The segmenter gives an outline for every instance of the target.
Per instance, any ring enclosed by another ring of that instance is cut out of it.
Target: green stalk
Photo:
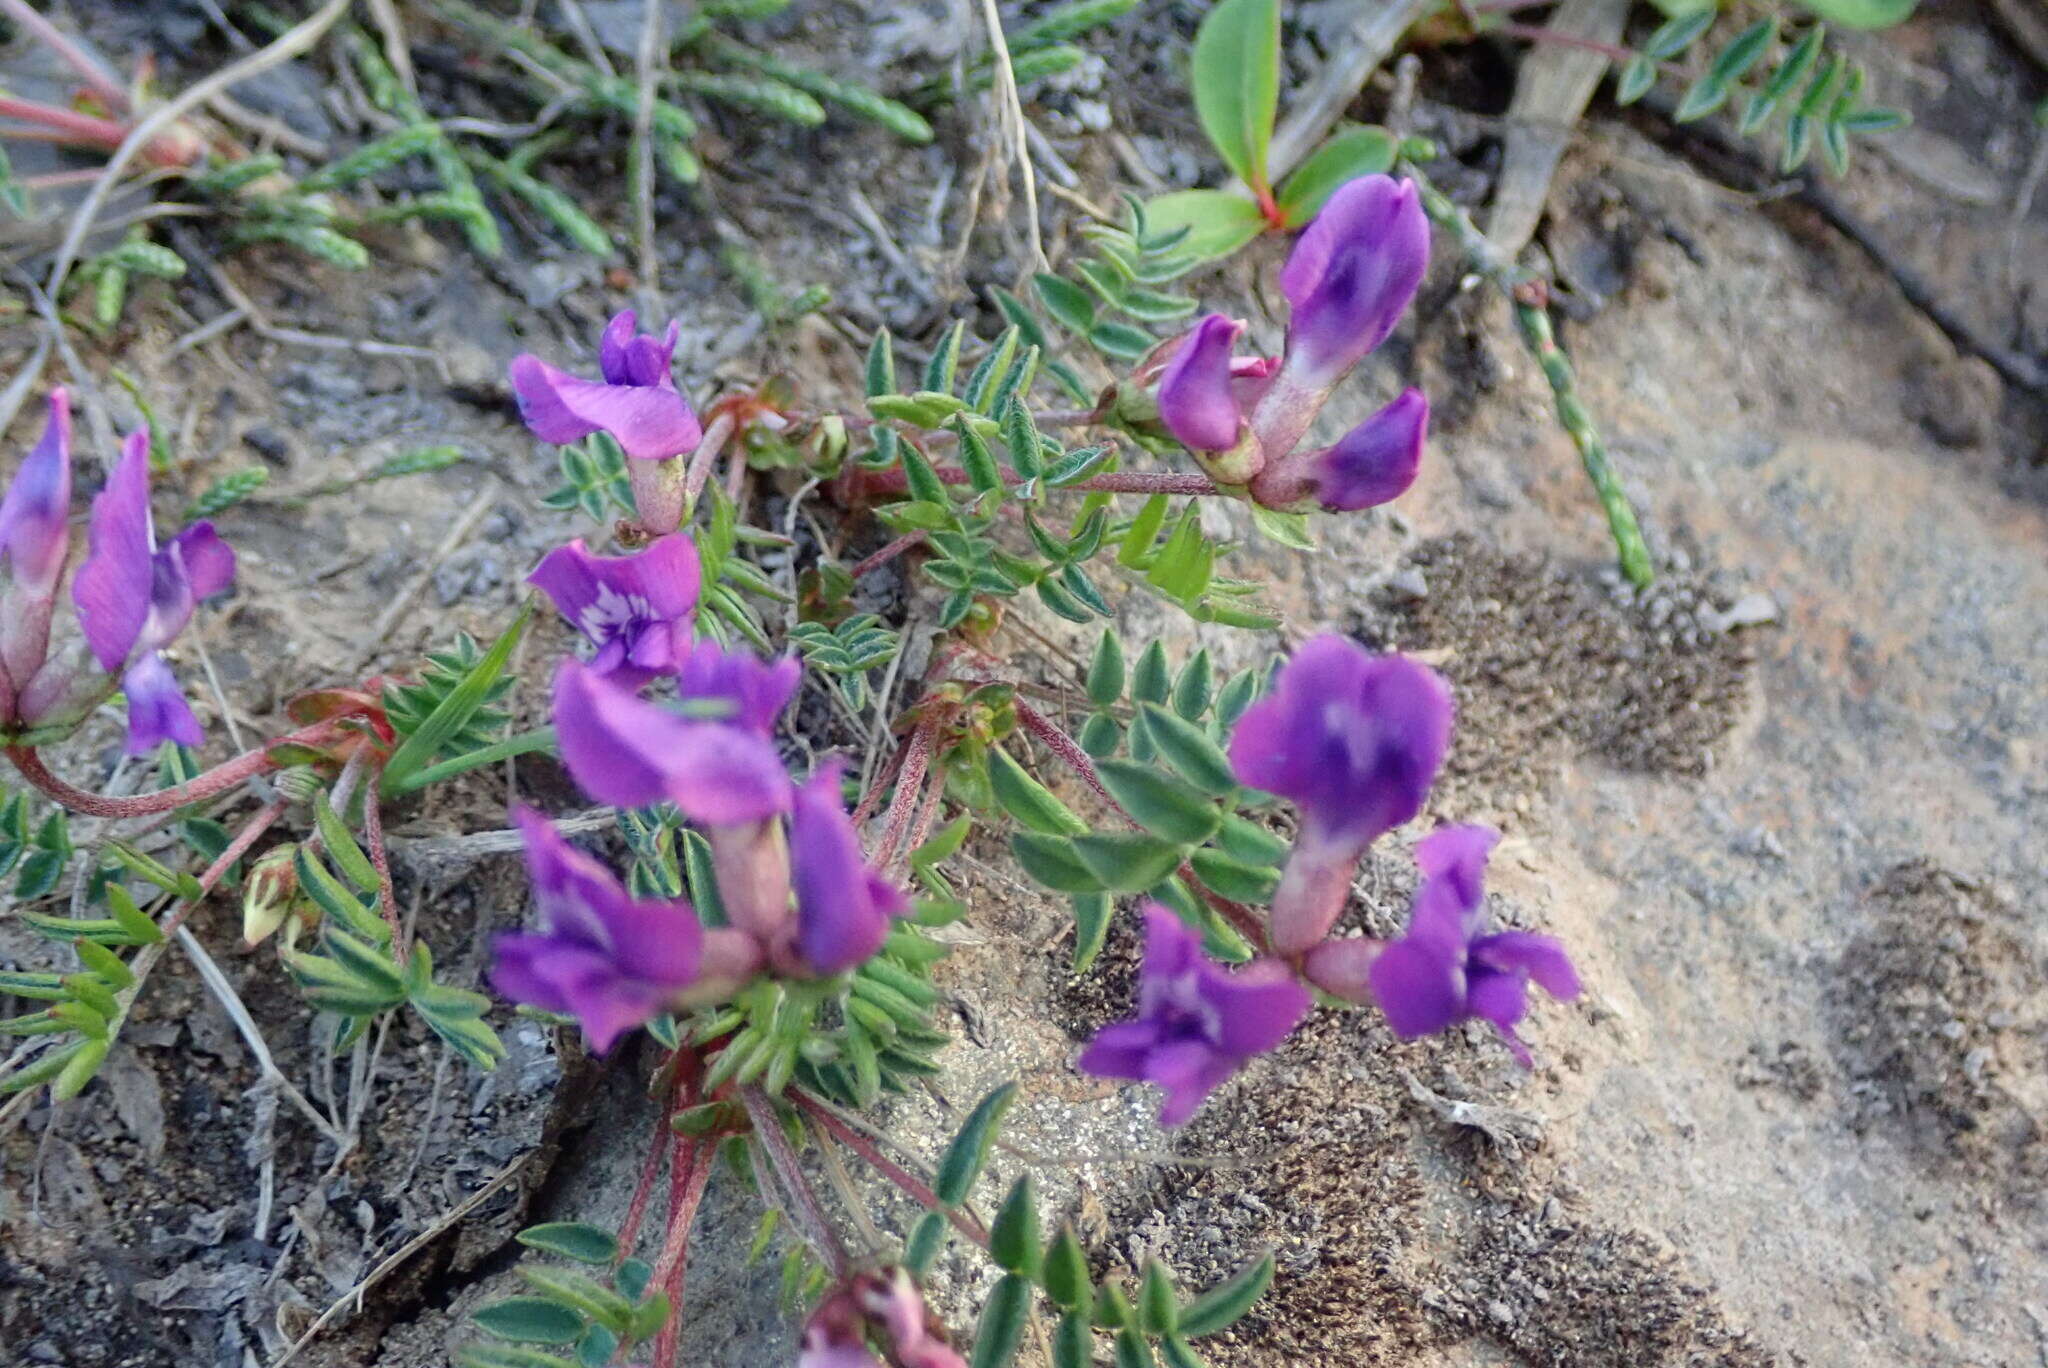
[[[548,726],[516,734],[485,748],[447,760],[415,772],[392,787],[390,794],[394,797],[411,792],[456,775],[512,757],[551,748],[556,742],[556,728]]]
[[[1633,509],[1608,459],[1608,452],[1590,411],[1577,392],[1574,368],[1557,342],[1548,311],[1549,282],[1511,260],[1409,160],[1403,159],[1400,170],[1416,182],[1423,208],[1431,221],[1455,239],[1471,270],[1489,280],[1509,298],[1520,338],[1545,375],[1554,396],[1558,421],[1579,451],[1584,469],[1605,512],[1621,570],[1631,583],[1642,588],[1654,580],[1654,566]]]

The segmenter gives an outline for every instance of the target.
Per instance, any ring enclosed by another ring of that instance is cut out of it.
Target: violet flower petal
[[[598,801],[637,808],[667,799],[696,820],[721,826],[760,821],[789,809],[791,786],[781,760],[767,736],[722,723],[694,722],[674,716],[577,662],[566,660],[557,672],[552,711],[563,761],[584,791]]]
[[[1553,937],[1526,932],[1508,931],[1481,938],[1471,946],[1471,957],[1474,962],[1493,970],[1527,976],[1555,999],[1566,1001],[1576,998],[1582,990],[1581,980],[1562,944]]]
[[[1335,192],[1302,235],[1281,274],[1281,285],[1292,307],[1286,362],[1306,388],[1326,387],[1384,341],[1412,299],[1428,267],[1430,229],[1414,182],[1371,174],[1346,183]]]
[[[1238,443],[1242,419],[1237,399],[1232,390],[1232,348],[1244,325],[1214,312],[1197,323],[1169,361],[1158,387],[1158,405],[1161,421],[1181,444],[1196,451],[1227,451]]]
[[[6,554],[14,584],[26,590],[44,595],[54,592],[69,546],[68,516],[71,493],[71,415],[67,390],[59,386],[48,398],[48,416],[44,433],[13,478],[0,505],[0,554]]]
[[[1460,1019],[1465,1007],[1466,988],[1462,949],[1452,950],[1429,940],[1399,939],[1386,945],[1368,968],[1367,979],[1373,995],[1397,1037],[1411,1039],[1445,1029]]]
[[[764,737],[771,735],[778,719],[801,682],[801,665],[794,656],[784,656],[770,663],[743,649],[728,650],[709,640],[701,639],[692,644],[677,668],[677,696],[687,701],[721,700],[731,709],[720,721]]]
[[[615,557],[592,555],[580,537],[548,553],[527,580],[547,593],[563,616],[599,649],[592,668],[632,688],[674,669],[686,645],[692,613],[699,598],[701,569],[694,545],[686,534],[676,533],[659,538],[637,554]]]
[[[610,432],[630,458],[667,459],[692,450],[702,438],[701,427],[683,395],[670,387],[654,385],[617,385],[580,379],[527,354],[514,359],[508,371],[527,426],[544,441],[559,445],[575,442],[599,430]]]
[[[1281,1042],[1309,1009],[1311,997],[1277,961],[1258,961],[1233,974],[1201,955],[1199,935],[1159,904],[1146,905],[1146,957],[1141,971],[1138,1016],[1133,1020],[1104,1028],[1078,1058],[1078,1068],[1100,1076],[1143,1079],[1159,1085],[1167,1092],[1161,1111],[1162,1125],[1177,1125],[1186,1120],[1209,1093],[1253,1056]]]
[[[149,505],[147,431],[139,431],[126,440],[122,455],[101,492],[94,498],[89,521],[89,550],[72,586],[74,604],[92,654],[106,672],[119,672],[139,638],[149,614],[154,579],[154,543]]]
[[[855,830],[844,809],[839,788],[844,765],[836,761],[826,763],[795,793],[789,829],[791,876],[797,907],[797,946],[807,966],[818,976],[831,976],[866,962],[878,949],[888,933],[890,910],[875,899],[873,873],[866,867]]]
[[[1304,644],[1277,675],[1270,695],[1246,711],[1234,731],[1229,752],[1235,774],[1242,782],[1293,801],[1324,838],[1351,843],[1357,850],[1418,814],[1449,743],[1453,707],[1447,684],[1432,669],[1399,655],[1374,656],[1352,641],[1326,634]]]
[[[143,755],[167,740],[195,748],[204,742],[204,734],[164,657],[153,650],[139,654],[123,673],[122,684],[128,707],[127,754]]]
[[[1357,511],[1387,503],[1410,489],[1419,470],[1429,412],[1429,402],[1419,389],[1410,388],[1349,432],[1334,445],[1317,454],[1314,460],[1317,502],[1328,512]]]

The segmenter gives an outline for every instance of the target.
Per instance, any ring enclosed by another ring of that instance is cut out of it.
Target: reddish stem
[[[770,1099],[756,1086],[739,1088],[740,1099],[750,1119],[758,1153],[765,1155],[789,1203],[789,1214],[815,1252],[820,1256],[835,1281],[845,1281],[851,1267],[851,1260],[825,1216]]]
[[[1013,704],[1019,722],[1083,780],[1103,801],[1134,826],[1137,822],[1108,791],[1101,781],[1091,759],[1075,740],[1049,719],[1019,699]]]
[[[653,1368],[672,1368],[676,1362],[682,1319],[682,1302],[690,1234],[713,1167],[706,1142],[678,1135],[674,1140],[668,1239],[649,1279],[649,1287],[663,1289],[669,1297],[670,1315],[655,1340]]]
[[[989,1235],[980,1223],[964,1212],[941,1203],[931,1188],[883,1154],[870,1139],[847,1125],[823,1105],[800,1090],[792,1088],[785,1094],[790,1101],[815,1119],[832,1135],[909,1196],[931,1210],[941,1211],[960,1233],[986,1249]]]
[[[881,797],[901,771],[907,754],[907,747],[899,747],[888,758],[870,788],[864,793],[851,818],[852,824],[858,829],[864,826],[873,813]]]
[[[1626,47],[1559,32],[1551,28],[1514,22],[1503,22],[1494,31],[1506,36],[1537,44],[1548,43],[1598,53],[1617,63],[1625,64],[1640,55]]]
[[[923,801],[920,805],[912,824],[906,845],[906,854],[917,849],[924,844],[943,800],[946,786],[942,783],[933,782],[927,785]]]
[[[690,457],[686,472],[685,493],[686,507],[693,507],[707,482],[715,460],[734,430],[735,424],[731,414],[719,414],[704,431],[697,447]]]
[[[240,859],[285,810],[287,803],[277,798],[258,811],[197,880],[202,890],[202,897],[185,900],[159,928],[167,939],[174,934],[236,861]]]
[[[929,533],[923,530],[917,530],[902,535],[858,562],[847,572],[855,582],[868,573],[925,541]]]
[[[0,10],[31,35],[39,40],[75,71],[110,108],[124,113],[130,108],[128,93],[117,78],[81,47],[23,0],[0,0]]]
[[[377,783],[371,782],[364,787],[364,832],[372,862],[378,877],[380,906],[391,932],[397,963],[402,968],[409,959],[410,949],[400,923],[389,859],[381,821],[380,807],[376,799]]]
[[[153,815],[213,797],[263,773],[281,767],[270,758],[271,748],[287,744],[315,745],[340,731],[340,719],[329,719],[285,735],[169,789],[123,798],[110,798],[73,787],[50,773],[34,747],[6,746],[6,756],[29,783],[46,796],[73,811],[90,816],[115,819]]]
[[[1197,496],[1215,496],[1221,492],[1207,476],[1174,472],[1117,472],[1096,476],[1061,488],[1061,492],[1098,492],[1144,494],[1164,493]],[[860,473],[861,488],[872,493],[905,493],[908,488],[907,475],[901,469]],[[937,467],[935,472],[941,481],[950,485],[968,484],[967,472],[953,467]]]
[[[1073,739],[1048,718],[1020,700],[1014,705],[1020,723],[1081,777],[1097,795],[1134,827],[1140,824],[1106,791],[1091,760]],[[1220,914],[1258,950],[1269,949],[1264,926],[1250,908],[1216,894],[1203,885],[1188,863],[1183,862],[1178,871],[1185,883],[1212,908]]]
[[[907,753],[872,861],[878,868],[885,867],[892,861],[923,787],[930,760],[939,719],[934,715],[919,723],[906,746]]]

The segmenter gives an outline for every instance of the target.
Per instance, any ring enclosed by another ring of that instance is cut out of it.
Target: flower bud
[[[245,880],[242,901],[244,944],[250,947],[257,946],[278,930],[290,914],[298,896],[299,885],[294,866],[296,844],[286,844],[269,850],[254,861]]]
[[[1264,460],[1259,443],[1245,432],[1240,405],[1233,383],[1233,345],[1244,325],[1219,314],[1211,314],[1200,321],[1173,354],[1162,375],[1158,389],[1159,419],[1221,485],[1243,485],[1257,474]]]
[[[279,793],[295,805],[310,805],[324,786],[324,781],[316,770],[307,765],[292,765],[273,775],[272,781]]]

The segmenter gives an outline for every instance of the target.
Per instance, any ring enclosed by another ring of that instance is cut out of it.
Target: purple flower
[[[551,708],[562,759],[580,786],[595,800],[629,808],[670,801],[690,818],[716,827],[758,822],[789,810],[792,790],[785,768],[766,732],[732,722],[692,720],[663,709],[579,662],[568,660],[558,669]]]
[[[893,918],[909,912],[909,901],[901,890],[865,865],[855,829],[844,811],[840,790],[843,762],[827,761],[796,793],[790,824],[790,863],[797,908],[797,947],[805,966],[814,976],[829,977],[867,961],[881,946]]]
[[[234,578],[235,556],[206,520],[190,524],[161,548],[157,547],[149,506],[148,435],[145,429],[131,435],[106,486],[94,499],[89,523],[90,551],[73,582],[73,599],[92,654],[107,673],[120,673],[129,704],[128,752],[140,755],[166,739],[197,746],[204,736],[159,652],[187,625],[199,600],[227,590]]]
[[[1245,325],[1213,312],[1196,324],[1166,366],[1159,385],[1158,401],[1161,420],[1179,442],[1194,451],[1225,452],[1237,444],[1242,423],[1237,399],[1231,388],[1233,345]]]
[[[1484,935],[1484,869],[1498,833],[1483,826],[1444,827],[1418,843],[1414,855],[1423,875],[1405,935],[1385,946],[1371,962],[1366,981],[1396,1034],[1404,1040],[1434,1033],[1468,1017],[1492,1022],[1519,1062],[1528,1067],[1531,1055],[1513,1029],[1527,1013],[1527,983],[1532,979],[1558,1000],[1574,999],[1580,991],[1580,979],[1561,945],[1552,937],[1513,931]]]
[[[801,682],[801,666],[793,655],[768,662],[744,650],[727,650],[712,641],[701,639],[693,644],[677,669],[677,693],[683,700],[696,702],[721,701],[728,706],[724,722],[764,738],[771,735],[777,720]]]
[[[1251,414],[1251,429],[1271,459],[1293,452],[1338,380],[1383,341],[1412,299],[1428,264],[1429,226],[1413,183],[1373,174],[1341,186],[1302,235],[1282,273],[1281,284],[1292,306],[1285,357]],[[1307,491],[1296,490],[1289,502]]]
[[[1328,387],[1383,341],[1411,301],[1425,273],[1429,254],[1429,227],[1414,182],[1371,174],[1340,186],[1300,237],[1280,277],[1291,308],[1286,365],[1311,387]]]
[[[1233,973],[1202,956],[1199,936],[1161,905],[1147,903],[1145,958],[1140,978],[1138,1016],[1134,1020],[1105,1027],[1079,1057],[1078,1068],[1100,1076],[1144,1080],[1161,1086],[1167,1095],[1159,1117],[1163,1126],[1185,1123],[1210,1092],[1254,1056],[1281,1043],[1310,1007],[1310,995],[1278,960],[1258,960]]]
[[[1419,469],[1429,412],[1428,400],[1418,389],[1410,388],[1349,432],[1333,446],[1315,451],[1299,451],[1269,466],[1252,485],[1253,497],[1264,506],[1295,511],[1311,504],[1332,512],[1358,511],[1389,502],[1410,488]]]
[[[1399,655],[1374,656],[1352,641],[1327,634],[1305,643],[1277,675],[1271,694],[1244,713],[1229,744],[1232,766],[1240,782],[1291,800],[1301,811],[1300,832],[1270,910],[1271,947],[1282,956],[1300,955],[1322,940],[1341,913],[1356,860],[1375,838],[1418,814],[1448,746],[1453,709],[1448,686],[1433,670]]]
[[[71,419],[68,392],[60,387],[50,393],[45,434],[14,476],[0,505],[0,554],[8,563],[9,581],[0,608],[0,720],[12,720],[16,701],[44,663],[54,601],[69,549],[68,515],[71,491],[70,441]]]
[[[806,1323],[797,1368],[884,1368],[867,1347],[870,1331],[886,1345],[890,1363],[905,1368],[965,1368],[965,1360],[948,1343],[927,1310],[918,1287],[904,1269],[859,1272],[818,1304]]]
[[[609,432],[631,458],[656,459],[672,458],[695,447],[703,435],[696,416],[675,386],[670,365],[680,330],[672,322],[665,336],[636,335],[637,317],[630,309],[615,316],[603,332],[600,347],[601,383],[574,377],[528,353],[513,360],[508,371],[526,424],[541,440],[560,445],[575,442],[599,430]]]
[[[544,817],[522,806],[513,815],[524,842],[527,867],[547,928],[543,933],[502,934],[495,939],[491,981],[503,996],[547,1011],[577,1017],[597,1054],[605,1053],[619,1036],[651,1019],[698,979],[703,957],[705,931],[688,902],[649,902],[632,899],[603,865],[570,845]]]
[[[580,538],[549,553],[527,579],[548,594],[564,617],[598,648],[591,664],[592,671],[634,689],[661,675],[674,673],[688,653],[693,611],[698,600],[701,574],[698,555],[689,537],[676,532],[658,539],[637,554],[618,557],[593,556]]]

